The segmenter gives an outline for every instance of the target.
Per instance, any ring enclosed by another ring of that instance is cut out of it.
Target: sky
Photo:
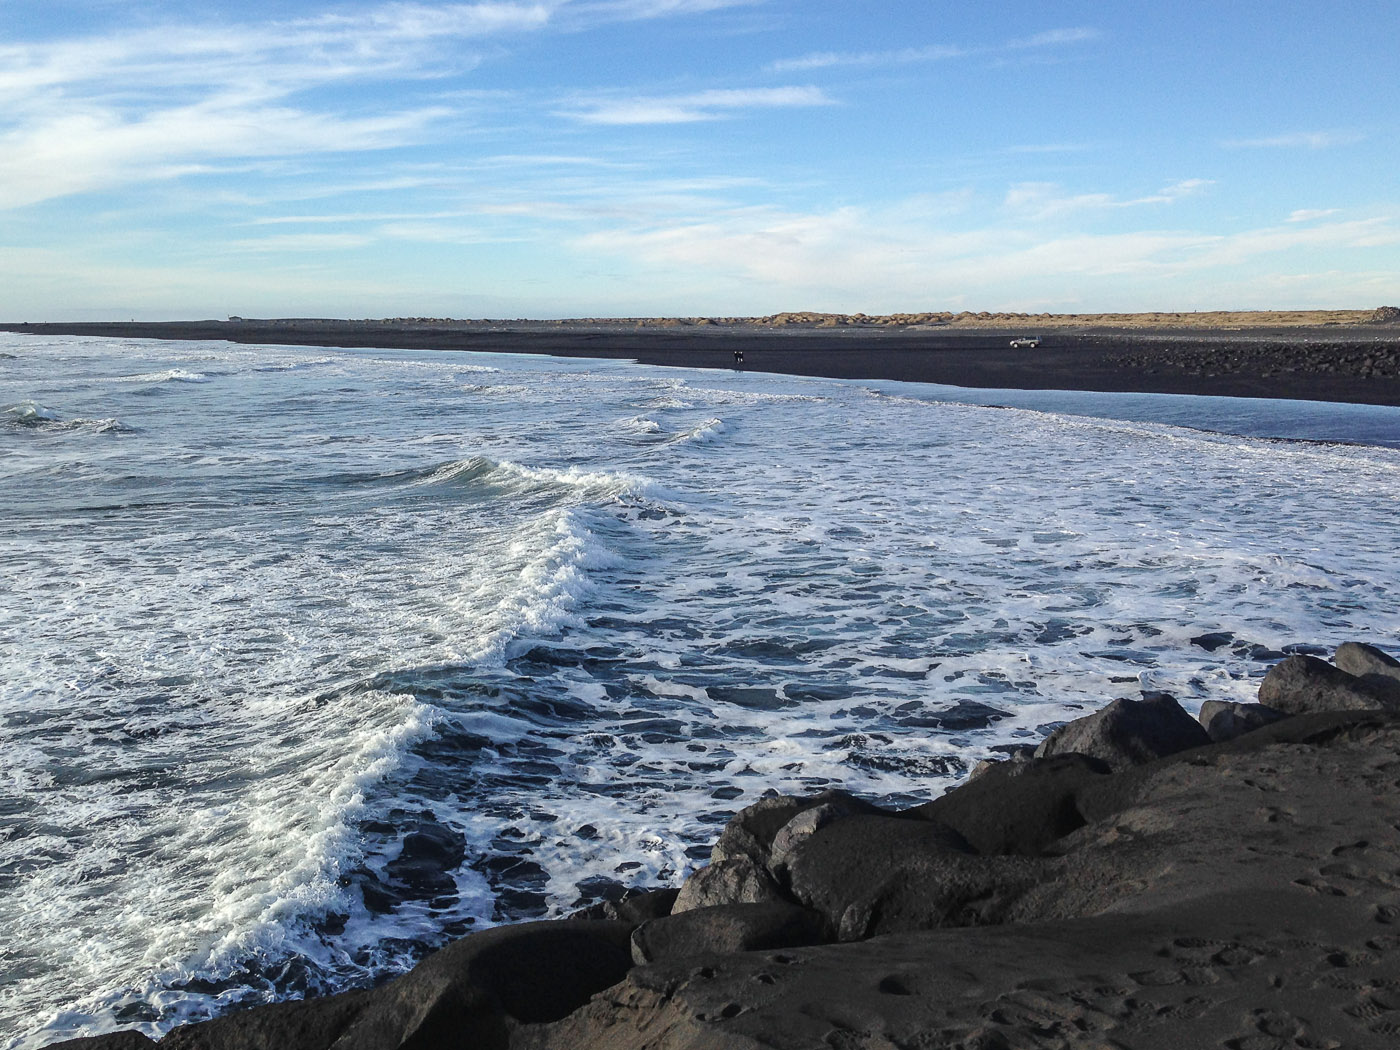
[[[902,0],[496,0],[474,3],[295,0],[0,0],[0,320],[182,319],[229,316],[520,317],[760,315],[788,310],[882,313],[946,310],[1041,311],[1363,308],[1400,303],[1400,5],[1391,0],[988,1]]]

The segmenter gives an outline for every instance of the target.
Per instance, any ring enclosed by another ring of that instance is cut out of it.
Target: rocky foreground
[[[895,814],[843,793],[765,799],[735,815],[714,846],[711,862],[679,889],[638,892],[570,919],[499,928],[468,936],[380,988],[259,1008],[172,1031],[157,1044],[164,1050],[477,1050],[678,1050],[682,1048],[822,1048],[1006,1050],[1021,1048],[1392,1048],[1400,1044],[1400,664],[1373,647],[1348,643],[1329,661],[1293,655],[1275,666],[1261,684],[1259,704],[1208,703],[1194,720],[1166,693],[1119,701],[1056,730],[1037,746],[984,766],[938,800]],[[135,1032],[59,1044],[96,1050],[131,1050],[157,1045]]]

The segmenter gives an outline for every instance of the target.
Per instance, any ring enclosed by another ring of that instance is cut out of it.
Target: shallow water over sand
[[[23,1047],[139,1022],[149,1033],[244,1002],[331,990],[381,979],[470,927],[567,910],[609,884],[679,880],[728,814],[770,790],[800,792],[837,784],[888,802],[934,797],[991,751],[1116,696],[1166,688],[1191,706],[1208,697],[1250,699],[1268,662],[1292,644],[1400,638],[1394,601],[1400,456],[1393,448],[1233,437],[1151,421],[1399,444],[1398,410],[1340,410],[1304,426],[1310,408],[1165,400],[1158,411],[1098,398],[997,409],[966,404],[968,392],[534,358],[20,337],[1,337],[0,484],[6,588],[0,595],[0,899],[0,1041]],[[1216,631],[1235,639],[1209,652],[1190,639]],[[1066,411],[1102,411],[1149,421],[1086,418]]]

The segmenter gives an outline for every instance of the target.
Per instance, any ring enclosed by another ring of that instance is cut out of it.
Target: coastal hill
[[[1381,323],[1400,323],[1400,307],[1382,307],[1376,310],[1212,311],[1124,313],[1040,313],[949,311],[883,314],[879,315],[794,311],[756,317],[626,318],[591,318],[554,321],[557,325],[627,323],[649,326],[680,327],[692,325],[771,328],[792,327],[909,327],[928,326],[970,328],[1059,328],[1070,327],[1145,328],[1231,328],[1316,327]],[[393,320],[433,324],[433,319],[414,318]],[[443,319],[441,323],[461,323]]]
[[[368,324],[398,325],[403,324],[455,326],[477,324],[521,324],[563,326],[631,325],[649,327],[676,327],[705,326],[771,328],[916,328],[927,327],[1013,329],[1026,328],[1108,328],[1123,329],[1196,328],[1217,329],[1325,327],[1400,323],[1400,307],[1383,307],[1373,310],[1273,310],[1112,313],[1036,313],[973,311],[910,312],[874,315],[795,310],[762,316],[647,317],[595,317],[548,320],[465,320],[448,318],[402,317],[364,321]]]

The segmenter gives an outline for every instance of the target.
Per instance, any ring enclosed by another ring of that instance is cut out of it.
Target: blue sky
[[[878,312],[951,309],[1044,311],[1360,307],[1400,302],[1400,79],[1394,60],[1400,9],[1392,0],[986,3],[902,0],[527,0],[484,3],[136,0],[0,0],[0,320],[316,315],[504,317],[757,314],[799,309]]]

